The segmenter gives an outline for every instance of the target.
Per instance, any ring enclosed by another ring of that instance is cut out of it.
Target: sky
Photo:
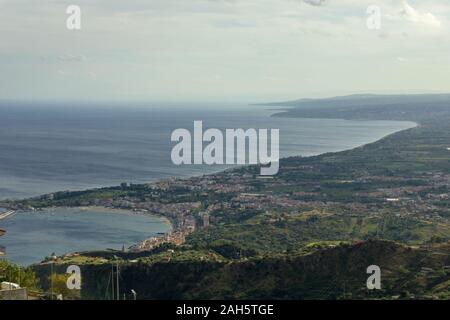
[[[450,92],[450,1],[444,0],[162,0],[0,0],[0,99],[35,100],[167,101],[172,102],[205,101],[232,102],[260,102],[331,96],[358,93],[419,93]],[[65,11],[70,4],[81,8],[81,30],[69,30],[65,24],[69,16]],[[372,4],[380,10],[379,28],[368,28],[367,23],[374,11],[367,11]]]

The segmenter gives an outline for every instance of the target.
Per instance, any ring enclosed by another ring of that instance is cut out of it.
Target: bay
[[[415,126],[413,122],[391,121],[351,121],[339,119],[308,119],[271,117],[277,110],[269,110],[262,107],[233,104],[171,104],[97,104],[17,103],[0,102],[0,199],[18,199],[63,190],[77,190],[130,183],[143,183],[171,177],[186,177],[221,171],[225,166],[190,165],[176,166],[171,163],[170,154],[174,143],[170,140],[172,131],[184,127],[192,132],[195,119],[203,121],[204,131],[208,128],[229,129],[280,129],[280,157],[297,156],[310,156],[328,152],[337,152],[373,142],[389,134]],[[7,234],[0,239],[0,246],[6,247],[7,258],[14,262],[25,265],[38,262],[52,253],[61,254],[69,252],[110,248],[117,249],[129,246],[158,233],[168,231],[170,226],[158,217],[134,215],[124,212],[105,212],[97,210],[55,209],[37,213],[29,212],[21,213],[0,222],[0,228],[7,230]]]

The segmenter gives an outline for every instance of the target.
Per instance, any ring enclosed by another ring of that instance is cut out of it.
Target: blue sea
[[[174,166],[170,157],[173,144],[170,139],[172,131],[178,128],[185,128],[192,131],[194,120],[202,120],[204,128],[232,129],[237,128],[280,129],[280,157],[297,155],[308,156],[348,149],[372,142],[397,131],[413,127],[415,123],[394,121],[351,121],[339,119],[307,119],[270,117],[273,113],[281,111],[263,107],[234,104],[119,104],[76,104],[0,102],[0,199],[18,199],[61,190],[76,190],[129,183],[143,183],[171,177],[186,177],[219,171],[225,167],[201,165]],[[116,241],[118,235],[127,244],[165,230],[166,226],[161,220],[157,228],[151,219],[152,228],[142,230],[137,220],[153,217],[126,216],[117,224],[112,233],[107,225],[111,218],[103,213],[90,212],[97,218],[91,220],[84,214],[71,215],[71,224],[60,223],[60,218],[69,219],[70,213],[64,212],[59,216],[53,212],[40,217],[32,214],[16,215],[7,221],[0,221],[0,228],[7,229],[7,235],[0,240],[1,247],[8,238],[7,250],[13,261],[24,264],[39,261],[44,253],[49,254],[53,251],[63,252],[112,246],[117,249],[121,241]],[[60,242],[55,250],[49,248],[49,235]],[[76,245],[78,239],[92,239],[92,241],[81,241]],[[26,247],[29,254],[20,254]]]
[[[170,224],[163,218],[117,210],[104,210],[100,208],[53,208],[40,212],[21,212],[1,222],[1,227],[7,231],[0,241],[1,246],[5,247],[6,259],[22,265],[27,265],[38,262],[53,254],[61,255],[65,253],[92,250],[114,249],[119,250],[130,247],[148,237],[167,232],[171,229]]]
[[[172,130],[179,128],[193,129],[193,121],[202,119],[204,128],[256,128],[280,128],[280,157],[297,155],[306,156],[352,148],[375,141],[388,134],[414,126],[412,122],[386,121],[356,121],[325,119],[296,119],[271,117],[277,110],[269,110],[259,106],[233,105],[148,105],[59,105],[37,105],[0,103],[0,199],[29,197],[60,190],[76,190],[104,186],[118,185],[122,182],[142,183],[169,177],[185,177],[222,170],[221,166],[193,165],[174,166],[169,155],[174,144],[170,141]]]

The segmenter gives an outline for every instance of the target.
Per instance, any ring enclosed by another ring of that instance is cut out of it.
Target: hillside
[[[430,94],[408,95],[368,95],[355,95],[338,97],[323,99],[311,99],[262,104],[268,106],[279,106],[288,107],[287,112],[279,113],[275,116],[290,117],[315,118],[334,118],[366,120],[401,120],[414,121],[424,123],[435,120],[439,120],[442,116],[448,118],[448,111],[450,99],[450,94]]]
[[[444,244],[422,247],[410,247],[391,242],[376,240],[327,248],[326,246],[310,254],[254,259],[243,261],[230,261],[211,259],[212,253],[201,255],[202,259],[185,251],[172,254],[173,260],[155,261],[143,258],[133,263],[121,261],[121,290],[128,293],[132,289],[139,293],[140,299],[376,299],[449,298],[450,274],[450,244]],[[82,289],[82,299],[106,299],[110,297],[110,265],[92,262],[100,258],[90,255],[91,262],[82,265],[84,285]],[[382,269],[381,278],[383,288],[379,291],[371,291],[366,288],[367,275],[366,268],[374,263]],[[35,266],[36,271],[42,280],[48,276],[48,263]],[[57,264],[57,270],[63,272],[68,265],[75,261],[67,260]]]
[[[31,207],[102,205],[137,210],[165,216],[173,222],[175,231],[183,241],[166,243],[161,246],[145,246],[126,252],[84,253],[60,257],[54,262],[62,273],[68,264],[82,265],[84,284],[81,295],[86,298],[108,298],[108,281],[114,254],[120,257],[122,288],[138,290],[141,298],[285,298],[289,299],[402,298],[448,298],[449,292],[448,260],[450,233],[450,96],[422,96],[402,97],[393,97],[391,103],[384,97],[350,97],[364,105],[348,104],[348,98],[334,99],[332,104],[328,101],[303,101],[301,106],[287,112],[282,116],[301,116],[407,120],[418,122],[417,127],[391,135],[377,142],[351,150],[308,158],[294,157],[281,160],[279,174],[271,179],[260,179],[256,165],[205,176],[164,181],[153,184],[114,187],[78,192],[62,192],[36,199],[1,203],[5,208],[24,209]],[[366,268],[372,264],[380,265],[383,276],[383,290],[369,293],[365,288]],[[50,267],[49,262],[34,266],[45,289]],[[209,224],[204,225],[205,214]]]

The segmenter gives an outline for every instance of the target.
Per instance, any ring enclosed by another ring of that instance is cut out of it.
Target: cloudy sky
[[[168,101],[242,101],[251,102],[337,95],[353,93],[393,93],[450,92],[450,2],[446,0],[157,0],[0,0],[0,99],[56,100],[129,100]],[[81,9],[81,30],[68,30],[66,26],[66,10],[69,5],[78,5]],[[381,29],[368,29],[367,24],[369,4],[381,8]]]

